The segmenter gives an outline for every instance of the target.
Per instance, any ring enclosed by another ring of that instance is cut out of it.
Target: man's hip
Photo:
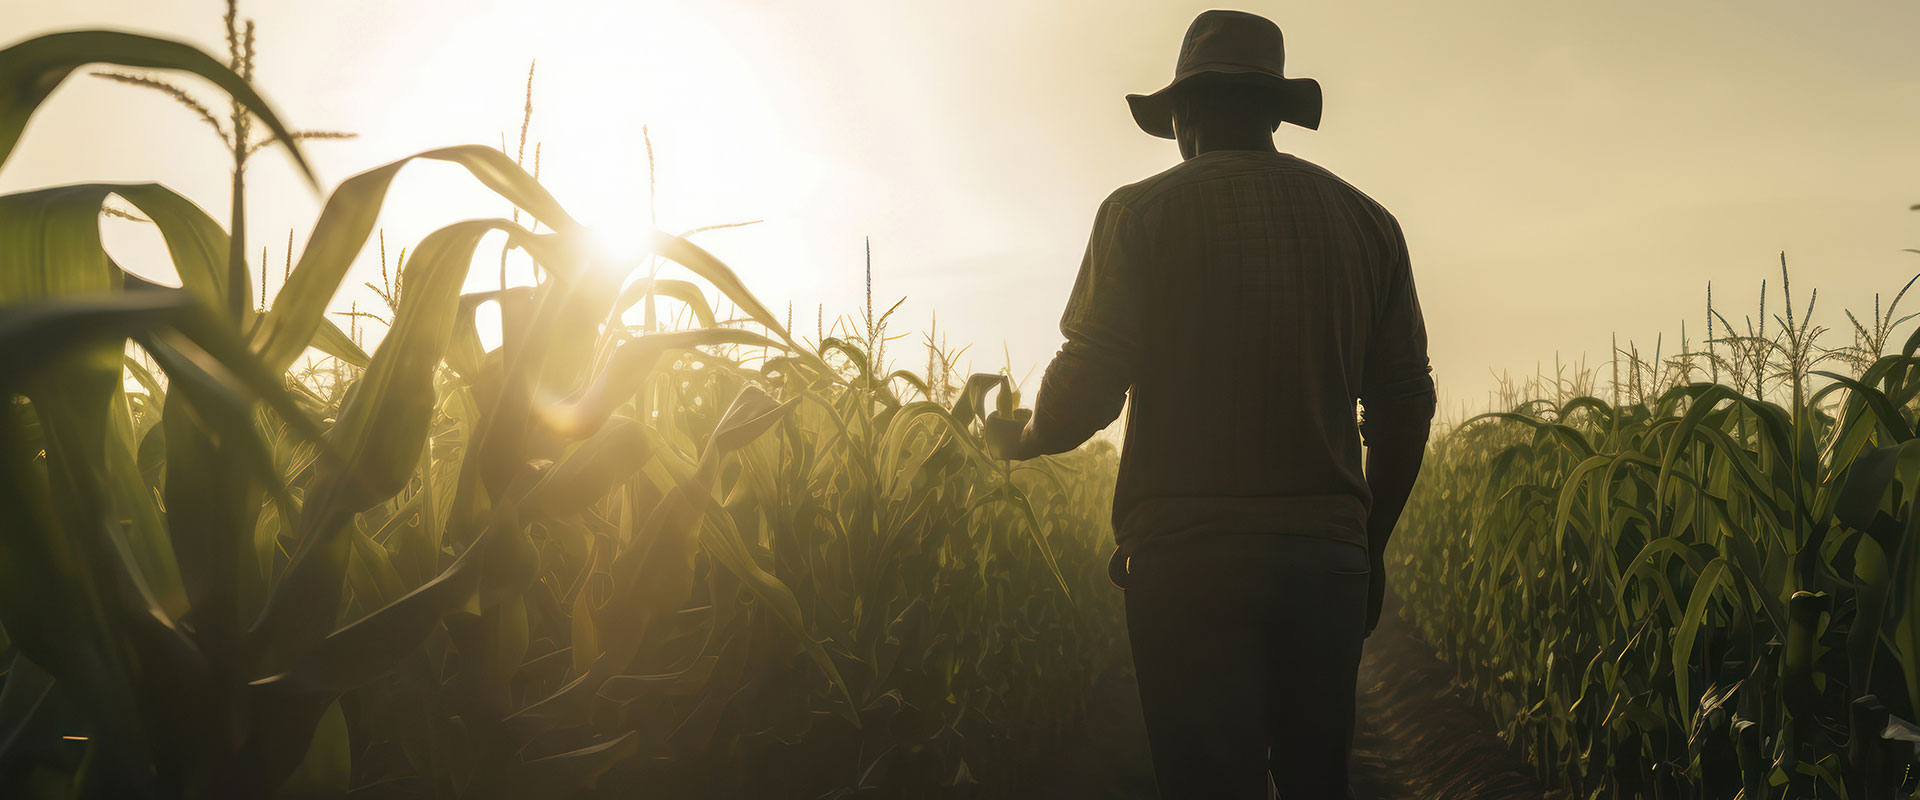
[[[1353,494],[1330,494],[1279,496],[1153,496],[1134,501],[1116,522],[1115,539],[1120,552],[1129,555],[1186,538],[1219,534],[1297,535],[1335,540],[1367,548],[1367,509],[1363,500]]]

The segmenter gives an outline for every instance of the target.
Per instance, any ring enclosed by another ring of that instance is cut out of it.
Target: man
[[[1418,470],[1435,404],[1424,329],[1401,229],[1394,217],[1364,194],[1318,166],[1275,150],[1273,135],[1282,121],[1317,130],[1321,112],[1321,87],[1311,79],[1285,78],[1282,33],[1270,20],[1237,11],[1207,11],[1191,24],[1179,54],[1174,82],[1155,94],[1128,96],[1135,120],[1149,134],[1177,140],[1184,163],[1114,192],[1102,205],[1060,327],[1067,341],[1046,370],[1032,411],[988,420],[989,443],[1002,457],[1021,459],[1071,450],[1116,419],[1130,389],[1131,404],[1113,508],[1117,545],[1110,571],[1124,593],[1131,645],[1158,783],[1167,799],[1267,798],[1269,774],[1285,800],[1347,797],[1356,674],[1363,640],[1377,622],[1385,585],[1383,552]],[[1355,399],[1365,408],[1356,427]]]

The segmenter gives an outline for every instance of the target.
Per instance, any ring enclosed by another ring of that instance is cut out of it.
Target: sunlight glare
[[[604,226],[595,226],[587,228],[588,255],[594,268],[625,276],[641,265],[651,253],[650,244],[646,236],[629,229],[617,229]]]

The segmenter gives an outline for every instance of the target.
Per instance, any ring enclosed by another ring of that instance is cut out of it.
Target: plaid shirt
[[[1425,330],[1401,230],[1393,215],[1358,190],[1316,165],[1280,152],[1214,150],[1145,180],[1116,190],[1102,205],[1060,326],[1066,341],[1044,373],[1029,434],[1049,452],[1070,449],[1111,423],[1132,396],[1112,513],[1120,550],[1131,553],[1146,541],[1201,531],[1301,533],[1366,545],[1366,515],[1373,499],[1363,474],[1362,437],[1389,436],[1389,429],[1430,425],[1435,403]],[[1355,400],[1366,407],[1367,421],[1357,424]]]

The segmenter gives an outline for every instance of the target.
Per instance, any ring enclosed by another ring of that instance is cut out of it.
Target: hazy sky
[[[275,2],[242,6],[259,24],[259,84],[294,127],[354,130],[360,138],[309,147],[325,184],[430,146],[517,140],[528,61],[538,58],[531,139],[542,142],[542,178],[580,219],[641,232],[649,215],[641,125],[650,125],[658,166],[658,219],[667,230],[757,218],[766,224],[704,235],[702,242],[737,269],[770,307],[795,303],[798,331],[811,338],[816,305],[831,319],[861,306],[863,237],[872,236],[877,303],[905,297],[894,331],[923,330],[931,313],[984,371],[1011,357],[1016,377],[1044,365],[1061,341],[1056,325],[1100,200],[1111,190],[1173,165],[1177,148],[1134,128],[1122,95],[1164,85],[1185,25],[1207,4],[1168,2],[549,2]],[[1788,252],[1798,303],[1817,285],[1830,345],[1847,344],[1841,308],[1864,309],[1919,271],[1920,212],[1920,84],[1920,4],[1887,2],[1409,2],[1248,4],[1286,31],[1289,73],[1320,78],[1328,99],[1321,131],[1283,127],[1278,147],[1328,167],[1393,210],[1407,231],[1436,370],[1450,409],[1483,404],[1496,371],[1528,374],[1557,355],[1603,365],[1612,332],[1649,350],[1657,333],[1700,335],[1707,281],[1729,319],[1753,313],[1762,278],[1777,292],[1778,252]],[[160,180],[226,218],[226,155],[192,115],[152,92],[76,76],[40,112],[0,178],[1,191],[83,180]],[[9,42],[51,30],[107,26],[161,33],[221,51],[220,3],[207,0],[0,1],[0,37]],[[452,167],[425,164],[402,176],[381,219],[391,251],[459,218],[503,215],[503,204]],[[250,243],[267,246],[275,290],[289,228],[299,248],[321,201],[297,185],[285,158],[270,154],[251,166]],[[108,245],[139,272],[165,274],[158,236],[131,222],[107,221]],[[378,277],[371,245],[337,307],[377,302],[356,281]],[[917,333],[892,345],[903,367],[924,364]],[[493,283],[484,256],[470,286]]]

